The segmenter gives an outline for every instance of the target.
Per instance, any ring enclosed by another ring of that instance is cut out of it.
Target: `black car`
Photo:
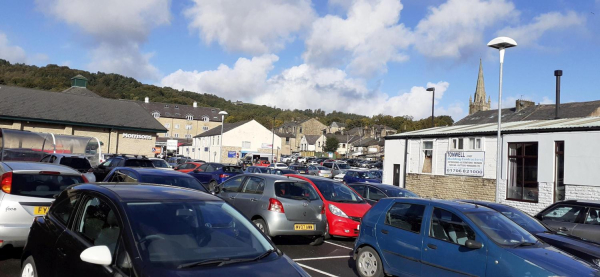
[[[518,209],[507,205],[496,203],[483,201],[469,200],[461,200],[461,201],[475,204],[487,207],[495,210],[503,214],[529,232],[533,234],[541,240],[557,248],[569,253],[595,265],[600,267],[600,245],[559,231],[559,232],[553,230],[541,222]]]
[[[385,184],[377,183],[351,183],[347,185],[355,190],[358,194],[362,196],[369,204],[373,205],[383,198],[392,197],[419,197],[417,194],[409,190],[395,186]]]
[[[295,171],[299,174],[308,174],[308,167],[304,165],[300,165],[296,164],[295,165],[291,165],[287,167],[291,170],[293,170]]]
[[[204,192],[208,192],[208,189],[204,186],[194,177],[188,174],[172,170],[165,170],[154,168],[139,168],[117,167],[112,170],[105,178],[103,182],[108,182],[119,183],[123,182],[130,183],[138,183],[136,182],[155,184],[161,184],[194,189],[199,190]]]
[[[535,217],[550,227],[558,231],[582,238],[593,242],[600,243],[600,201],[588,200],[568,200],[555,203],[538,213]]]
[[[154,165],[151,160],[150,160],[144,156],[132,155],[118,155],[110,158],[104,162],[95,167],[91,169],[95,176],[97,181],[104,180],[107,174],[117,167],[141,167],[154,168]]]
[[[127,185],[104,185],[84,184],[71,187],[62,192],[50,208],[47,216],[35,217],[22,258],[22,276],[84,276],[88,277],[105,276],[179,276],[310,276],[274,246],[268,238],[237,210],[219,198],[200,191],[169,186],[135,184]]]

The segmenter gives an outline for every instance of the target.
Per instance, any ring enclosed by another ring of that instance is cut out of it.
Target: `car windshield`
[[[60,164],[63,165],[68,166],[77,170],[81,172],[87,172],[91,167],[91,165],[88,159],[84,158],[76,157],[64,157],[60,160]]]
[[[537,239],[530,233],[502,214],[496,211],[484,211],[480,212],[465,213],[490,239],[491,239],[498,244],[505,246],[530,245],[537,243]]]
[[[358,177],[364,179],[378,179],[378,177],[370,171],[362,171],[364,172],[358,171]]]
[[[347,203],[361,203],[365,201],[359,196],[351,189],[339,182],[332,181],[326,180],[312,180],[326,200],[334,202]]]
[[[388,189],[390,190],[386,190],[386,195],[387,193],[389,197],[419,197],[418,195],[412,192],[407,190],[393,189]]]
[[[174,186],[181,187],[190,188],[206,192],[208,192],[206,188],[195,178],[190,176],[185,175],[181,176],[149,175],[143,175],[140,180],[140,181],[144,183],[161,184]]]
[[[548,231],[548,229],[538,221],[532,217],[521,211],[513,207],[506,206],[502,205],[494,205],[494,207],[490,207],[499,212],[510,219],[529,232],[534,234],[541,233]]]
[[[311,185],[305,182],[275,182],[275,188],[276,196],[279,197],[300,200],[306,199],[311,200],[318,200],[320,199],[317,193]]]
[[[316,167],[317,170],[324,170],[328,171],[331,169],[321,166]]]
[[[381,172],[377,171],[370,171],[372,175],[376,177],[377,179],[381,179],[382,177]]]
[[[45,198],[53,198],[53,196],[59,194],[70,185],[83,183],[83,180],[81,176],[54,175],[55,174],[18,174],[16,173],[12,175],[12,182],[10,194],[13,195],[27,196]]]
[[[223,172],[228,173],[243,173],[243,171],[241,167],[233,166],[224,166],[223,168]]]
[[[131,202],[126,205],[127,212],[133,231],[134,237],[138,244],[143,260],[148,261],[154,266],[172,269],[182,267],[186,264],[217,259],[252,259],[275,249],[269,242],[251,222],[229,205],[220,201],[178,201],[176,202]]]
[[[135,159],[127,159],[129,160],[125,160],[124,166],[129,167],[154,167],[153,163],[149,160]]]
[[[274,169],[273,171],[272,169],[272,174],[282,175],[287,174],[297,174],[297,172],[293,170],[285,169]]]
[[[269,169],[265,167],[256,167],[255,170],[257,170],[261,173],[268,173]]]
[[[159,168],[169,168],[168,162],[167,164],[166,161],[165,161],[161,159],[158,160],[152,160],[152,165],[153,163],[154,167]]]
[[[297,170],[308,170],[308,168],[304,166],[295,166],[294,169]]]
[[[339,163],[337,164],[340,169],[349,169],[351,168],[348,164],[344,163]]]

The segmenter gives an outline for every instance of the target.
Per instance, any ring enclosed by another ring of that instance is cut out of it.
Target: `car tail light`
[[[222,178],[226,178],[229,176],[225,174],[220,174],[219,177]]]
[[[321,213],[321,214],[325,214],[326,213],[325,204],[322,206]]]
[[[284,209],[282,203],[278,200],[270,197],[269,202],[268,210],[281,213],[284,213]]]
[[[88,183],[90,181],[82,174],[81,176],[84,182],[84,183]]]
[[[12,179],[13,175],[12,172],[6,172],[8,173],[4,173],[1,177],[0,186],[2,191],[8,194],[12,193],[11,192],[12,183]]]
[[[39,174],[42,175],[60,175],[60,172],[52,171],[40,171]]]

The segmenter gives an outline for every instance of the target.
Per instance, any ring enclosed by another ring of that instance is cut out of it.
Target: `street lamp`
[[[498,105],[498,115],[497,138],[497,149],[496,172],[496,201],[500,200],[499,199],[499,190],[501,175],[501,155],[502,151],[501,134],[501,122],[502,100],[502,92],[503,70],[503,66],[505,49],[517,46],[516,41],[511,38],[507,37],[497,37],[489,42],[487,45],[489,47],[494,48],[499,50],[500,58],[499,88]]]
[[[221,134],[220,138],[219,153],[219,162],[222,162],[222,151],[223,137],[223,133],[224,117],[229,114],[225,111],[221,111],[217,114],[221,115],[222,119]]]
[[[435,87],[429,87],[431,88],[427,88],[426,91],[431,91],[432,93],[432,128],[435,127],[434,118],[434,107],[435,91]]]
[[[271,158],[272,156],[271,162],[274,163],[275,161],[275,157],[273,156],[274,154],[274,129],[276,116],[273,116],[272,133],[272,149]]]

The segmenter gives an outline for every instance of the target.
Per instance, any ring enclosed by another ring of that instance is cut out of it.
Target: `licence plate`
[[[295,224],[294,226],[294,230],[299,230],[297,231],[304,230],[315,230],[315,228],[314,224]]]
[[[49,207],[47,206],[35,206],[34,209],[34,215],[45,215],[48,211]]]

